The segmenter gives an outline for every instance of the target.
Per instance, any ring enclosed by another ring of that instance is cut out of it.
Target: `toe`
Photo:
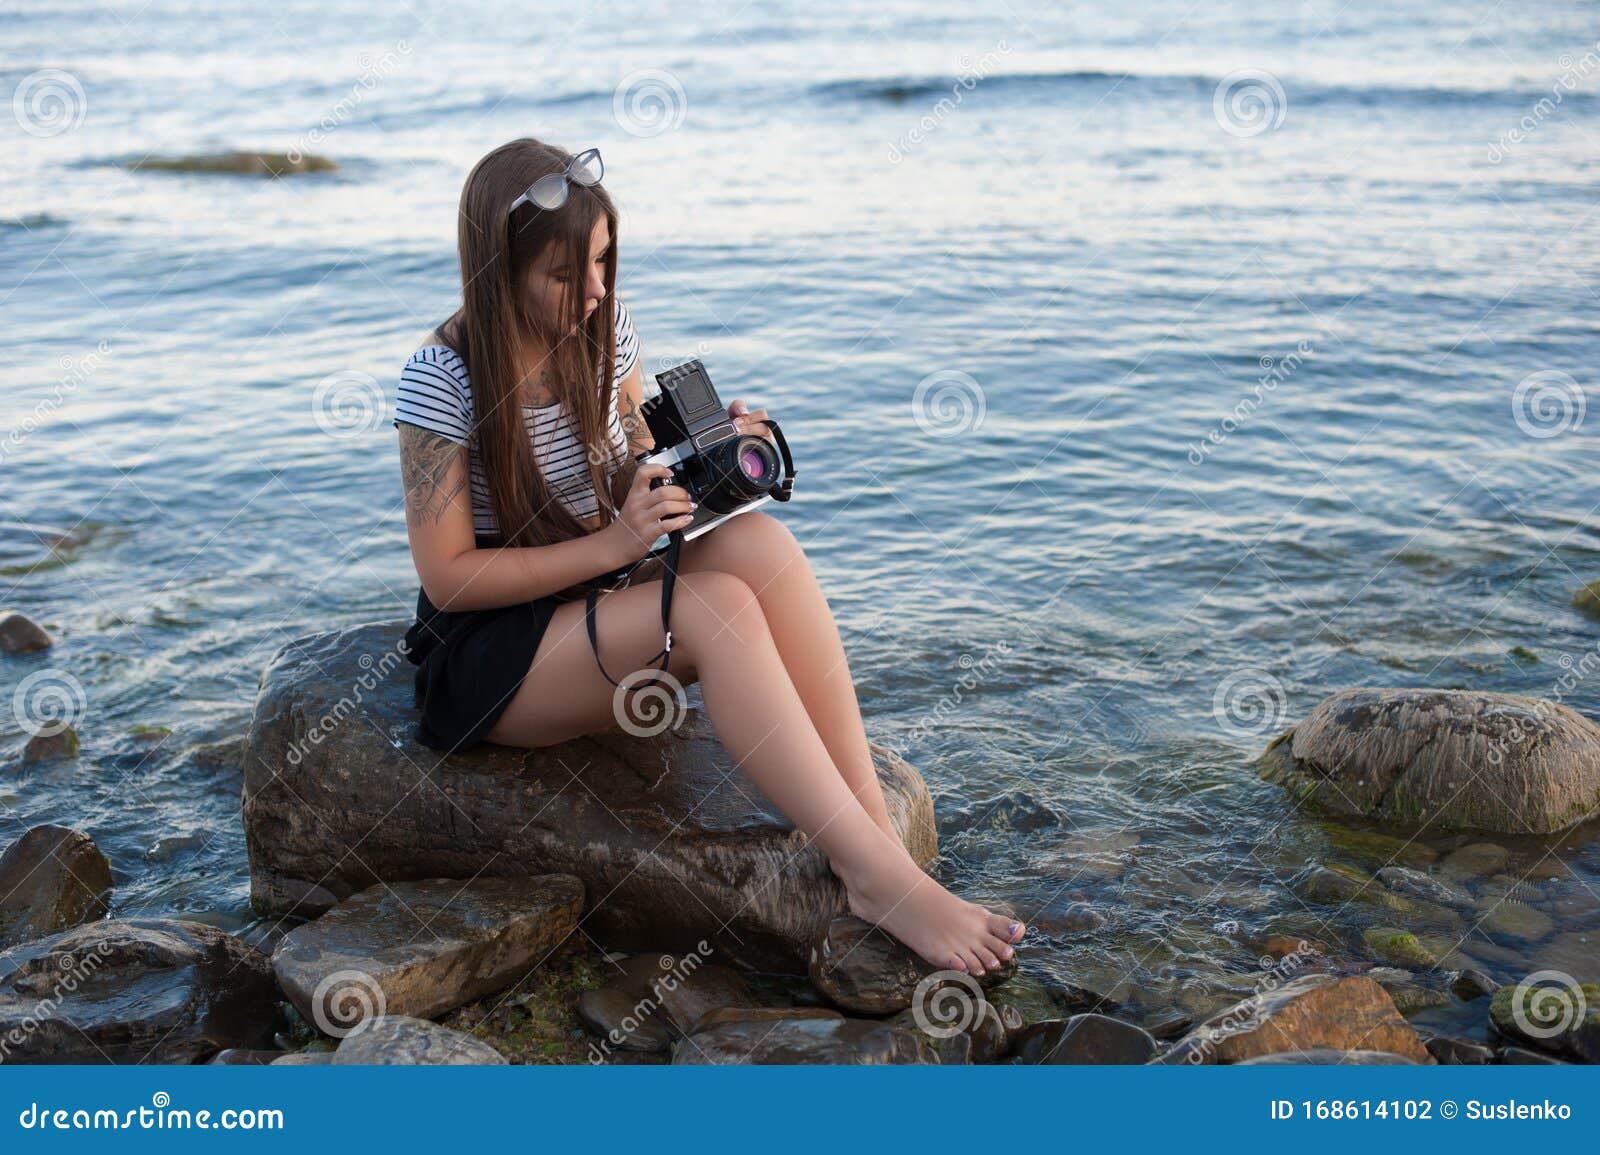
[[[974,952],[986,970],[998,970],[1001,964],[994,951],[986,945],[980,945],[974,948]]]
[[[961,956],[966,964],[967,973],[979,976],[985,973],[985,967],[974,950],[968,949],[961,952]]]
[[[1013,957],[1015,952],[1013,947],[1002,939],[989,934],[982,943],[982,949],[992,954],[999,960],[1009,960]],[[995,965],[999,965],[998,961]]]
[[[952,954],[949,959],[948,964],[948,968],[960,972],[967,972],[969,969],[968,965],[962,957],[958,954]]]
[[[1005,915],[991,915],[989,919],[989,929],[993,934],[1004,942],[1013,943],[1019,941],[1025,932],[1025,926],[1019,921]]]

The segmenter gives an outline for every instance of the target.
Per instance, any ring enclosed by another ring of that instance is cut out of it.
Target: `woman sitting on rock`
[[[638,412],[644,398],[638,343],[628,311],[615,295],[617,220],[594,149],[578,157],[534,139],[518,139],[489,152],[470,172],[458,208],[463,305],[410,357],[401,374],[396,411],[410,547],[421,585],[417,622],[408,635],[422,713],[419,740],[446,752],[484,741],[518,747],[545,747],[619,724],[625,704],[602,669],[642,671],[662,646],[660,562],[651,557],[626,586],[605,594],[592,653],[579,586],[648,555],[659,538],[688,524],[693,508],[682,486],[649,484],[671,470],[633,460],[654,443]],[[700,681],[707,714],[727,751],[784,813],[826,852],[857,916],[879,925],[936,966],[979,975],[1009,959],[1024,927],[951,894],[919,868],[894,831],[878,781],[838,629],[800,545],[781,522],[755,509],[681,545],[666,672],[680,684]],[[768,436],[764,413],[735,400],[728,408],[740,432]]]

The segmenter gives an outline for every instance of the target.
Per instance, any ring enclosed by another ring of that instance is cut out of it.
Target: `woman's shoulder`
[[[615,376],[619,380],[628,375],[639,361],[640,342],[629,311],[620,296],[613,294],[614,307],[615,353]]]
[[[409,357],[402,368],[396,395],[395,420],[420,426],[462,442],[467,439],[472,425],[472,394],[470,378],[465,362],[453,348],[439,340],[439,334],[435,331],[425,336],[421,345]]]

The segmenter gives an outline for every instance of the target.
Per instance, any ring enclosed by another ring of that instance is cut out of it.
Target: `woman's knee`
[[[697,642],[730,635],[747,640],[750,631],[766,631],[766,622],[755,591],[741,576],[721,570],[702,570],[680,574],[673,608],[674,628],[681,626],[694,633]]]

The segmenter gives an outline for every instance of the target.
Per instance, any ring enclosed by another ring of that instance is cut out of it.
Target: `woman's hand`
[[[652,463],[638,466],[616,520],[599,532],[610,534],[616,545],[620,565],[635,561],[645,556],[661,535],[689,526],[695,506],[684,487],[673,484],[650,488],[653,478],[671,478],[672,470],[664,464]]]
[[[761,423],[769,417],[765,408],[750,410],[742,399],[736,399],[729,404],[728,412],[739,433],[759,435],[772,442],[773,437],[770,427]]]

